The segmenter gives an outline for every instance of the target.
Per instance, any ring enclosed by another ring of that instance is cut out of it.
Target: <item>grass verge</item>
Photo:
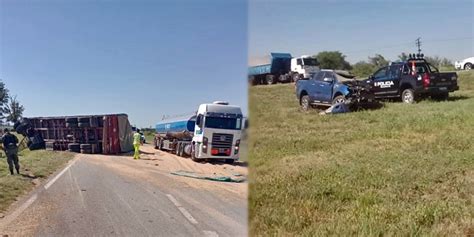
[[[34,151],[24,150],[19,154],[20,166],[21,168],[20,173],[23,175],[10,175],[5,154],[2,150],[2,156],[0,159],[0,213],[5,211],[19,196],[31,190],[34,186],[33,179],[37,178],[42,179],[46,179],[49,175],[53,173],[58,169],[64,166],[74,155],[73,153],[41,150]]]
[[[260,236],[288,235],[317,236],[329,235],[344,236],[360,235],[365,236],[422,236],[426,235],[445,236],[474,234],[474,72],[459,72],[460,91],[453,93],[449,101],[437,102],[426,100],[413,105],[398,103],[386,103],[382,109],[344,114],[320,116],[317,112],[304,113],[300,112],[293,85],[258,86],[250,88],[250,117],[253,124],[250,128],[249,157],[250,167],[249,198],[250,234]]]

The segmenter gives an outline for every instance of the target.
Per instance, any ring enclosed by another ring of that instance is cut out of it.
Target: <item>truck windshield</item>
[[[303,61],[305,66],[317,66],[318,64],[318,62],[316,58],[304,58]]]
[[[231,118],[211,117],[206,117],[205,120],[205,127],[209,128],[224,129],[240,130],[241,128],[241,118]]]

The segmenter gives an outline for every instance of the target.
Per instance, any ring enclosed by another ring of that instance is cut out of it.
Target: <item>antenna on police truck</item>
[[[421,54],[421,37],[420,37],[416,39],[416,45],[418,48],[418,54]]]

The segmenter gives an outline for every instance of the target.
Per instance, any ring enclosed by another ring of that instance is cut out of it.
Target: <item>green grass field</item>
[[[251,120],[249,150],[250,173],[249,198],[250,234],[260,236],[290,236],[294,235],[311,236],[333,235],[338,236],[427,236],[446,236],[474,234],[474,72],[459,72],[461,90],[451,94],[451,100],[443,102],[425,101],[411,105],[399,103],[385,103],[383,109],[334,115],[320,115],[316,112],[305,113],[300,112],[292,84],[250,87],[250,116]]]
[[[73,153],[41,150],[34,151],[24,150],[20,153],[19,159],[21,168],[19,172],[23,175],[10,175],[6,158],[5,153],[1,151],[2,155],[0,159],[0,213],[5,211],[19,196],[31,190],[35,186],[32,182],[33,178],[45,179],[46,178],[57,170],[65,165],[74,155]]]

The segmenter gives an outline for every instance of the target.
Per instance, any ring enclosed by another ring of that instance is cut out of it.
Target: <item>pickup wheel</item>
[[[333,99],[332,104],[333,105],[340,103],[344,103],[346,101],[345,96],[341,95],[337,96]]]
[[[471,63],[467,63],[464,65],[464,69],[467,70],[471,70],[473,65]]]
[[[301,104],[301,109],[305,112],[309,111],[310,107],[309,95],[308,97],[308,95],[304,95],[301,97],[300,106]]]
[[[402,102],[409,104],[411,104],[415,102],[415,97],[414,90],[409,88],[402,91],[401,98]]]

